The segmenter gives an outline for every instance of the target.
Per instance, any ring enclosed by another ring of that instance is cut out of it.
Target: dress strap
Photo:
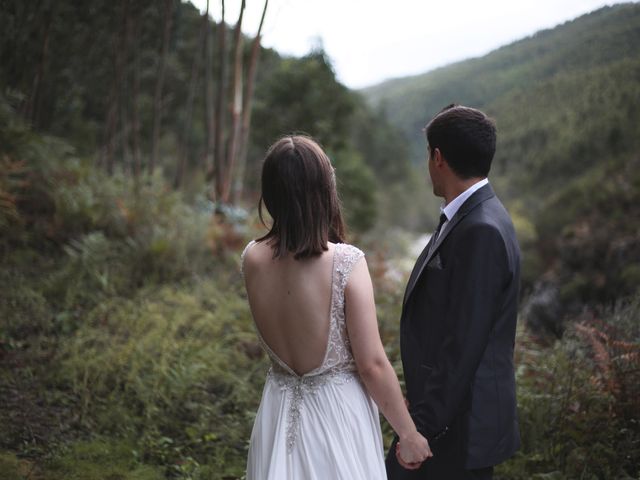
[[[334,258],[334,265],[332,285],[332,292],[329,347],[334,362],[346,361],[351,357],[350,350],[350,343],[346,330],[345,307],[345,290],[350,274],[358,260],[364,256],[363,252],[354,246],[347,244],[336,244],[336,250]]]
[[[251,240],[245,247],[240,257],[240,270],[242,275],[244,275],[244,259],[248,251],[256,242],[255,240]]]
[[[336,244],[339,249],[337,252],[336,265],[335,269],[336,271],[336,276],[335,280],[340,291],[344,291],[350,275],[353,268],[360,258],[364,257],[364,252],[353,245],[347,244]]]

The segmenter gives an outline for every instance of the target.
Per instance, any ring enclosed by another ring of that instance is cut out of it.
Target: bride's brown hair
[[[266,227],[261,206],[265,206],[272,219],[272,224],[268,233],[257,241],[268,240],[274,251],[274,258],[282,257],[290,251],[296,260],[319,255],[328,249],[327,241],[338,243],[344,241],[345,230],[336,185],[334,170],[328,157],[318,144],[309,137],[301,135],[294,135],[281,138],[269,148],[263,163],[261,183],[262,192],[259,204],[259,217]]]

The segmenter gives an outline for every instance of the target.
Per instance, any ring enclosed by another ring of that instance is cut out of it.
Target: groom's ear
[[[433,158],[434,162],[437,167],[442,167],[443,163],[447,163],[443,156],[439,148],[437,147],[432,151],[433,153]]]

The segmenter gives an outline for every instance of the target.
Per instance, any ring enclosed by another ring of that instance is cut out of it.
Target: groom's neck
[[[469,188],[475,184],[485,179],[487,177],[475,177],[468,179],[461,179],[457,177],[452,177],[445,187],[444,192],[445,207],[447,205],[457,197],[464,192]]]

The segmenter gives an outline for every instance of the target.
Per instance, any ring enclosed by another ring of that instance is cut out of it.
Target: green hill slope
[[[524,251],[525,286],[536,290],[549,283],[557,294],[554,301],[562,306],[554,315],[555,321],[579,311],[586,304],[603,304],[634,293],[640,280],[640,207],[638,199],[640,142],[640,3],[606,7],[499,49],[483,57],[461,62],[415,77],[393,80],[367,89],[362,92],[373,105],[383,110],[389,120],[403,132],[410,148],[411,160],[418,165],[425,161],[425,141],[422,129],[427,121],[444,106],[454,102],[481,108],[497,120],[498,146],[491,175],[492,183],[513,214]]]
[[[544,149],[548,140],[536,132],[545,128],[549,112],[562,123],[578,121],[584,115],[604,115],[598,121],[607,131],[620,130],[612,134],[616,142],[622,144],[629,127],[628,122],[634,119],[640,103],[638,95],[638,67],[640,60],[640,4],[624,4],[601,9],[550,30],[546,30],[495,51],[483,57],[464,61],[417,76],[392,80],[361,91],[373,105],[383,108],[391,122],[402,130],[411,146],[412,160],[417,163],[424,159],[424,140],[421,130],[427,120],[448,103],[462,103],[487,110],[498,121],[501,140],[498,156],[500,166],[517,161],[511,157],[524,151]],[[614,106],[622,107],[627,113],[612,118],[610,114]],[[577,106],[584,102],[586,107],[581,112]],[[514,140],[523,148],[515,148]],[[603,85],[606,91],[598,91]]]

